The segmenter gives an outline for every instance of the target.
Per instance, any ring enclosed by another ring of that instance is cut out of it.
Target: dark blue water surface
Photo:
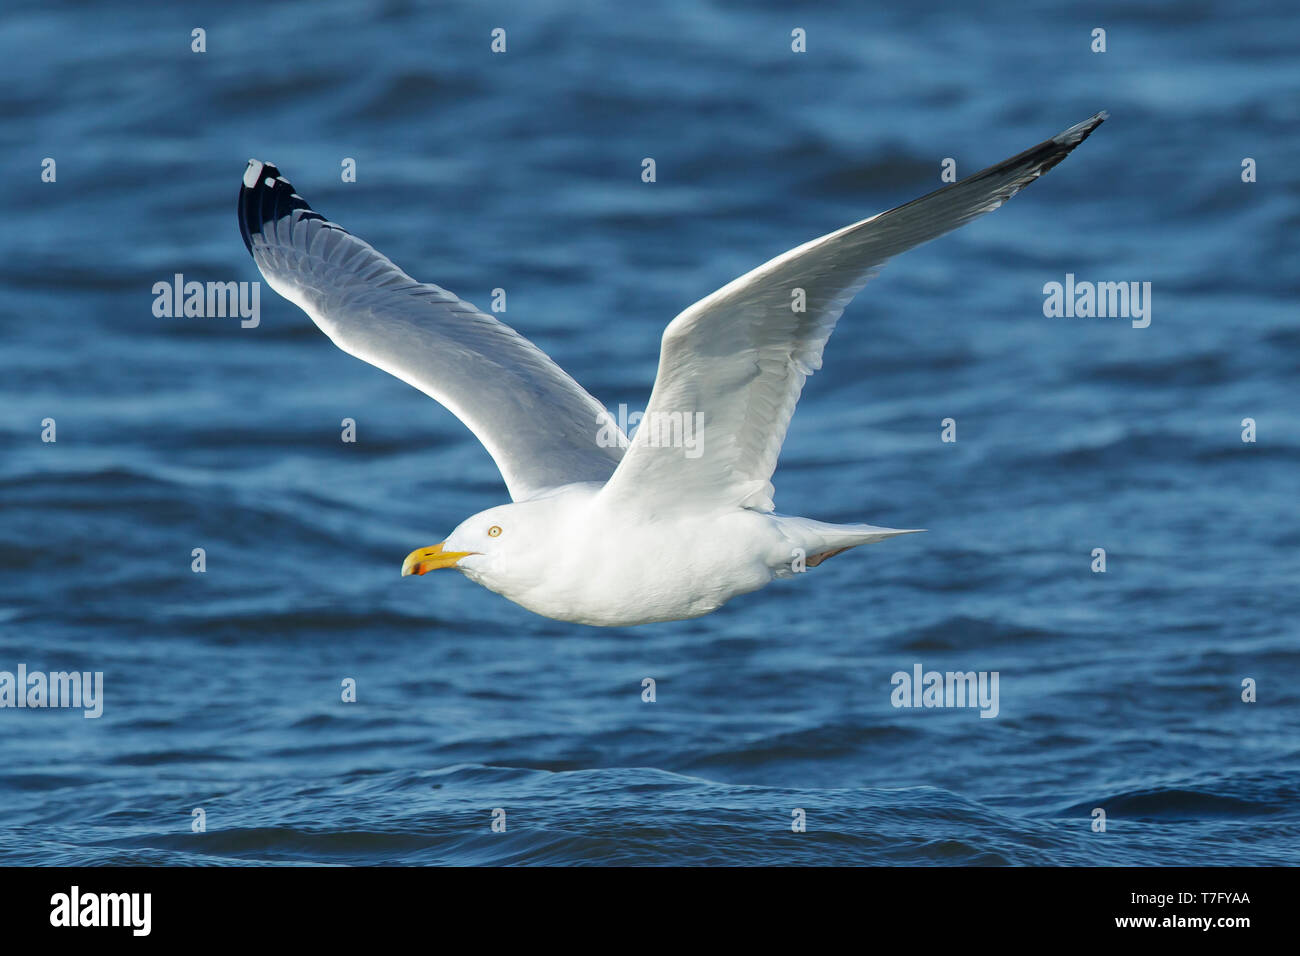
[[[0,233],[0,669],[103,671],[104,711],[0,709],[0,861],[23,863],[1293,863],[1300,855],[1300,480],[1300,261],[1300,17],[1288,3],[1029,4],[1001,12],[963,1],[884,8],[846,1],[795,13],[784,4],[419,4],[333,0],[315,3],[61,4],[6,8],[0,38],[4,233]],[[457,420],[419,392],[337,350],[300,311],[262,286],[261,322],[153,316],[154,282],[258,280],[237,229],[234,198],[248,157],[273,160],[311,202],[414,273],[486,308],[496,287],[508,291],[506,315],[613,410],[645,406],[664,324],[694,300],[793,245],[936,188],[945,157],[965,176],[1102,110],[1112,118],[1065,162],[993,216],[894,261],[848,310],[805,392],[775,478],[778,509],[814,517],[931,530],[858,550],[694,621],[606,631],[540,619],[452,573],[400,579],[402,556],[507,496],[492,461]],[[1080,280],[1152,282],[1152,322],[1043,316],[1043,285],[1071,273]],[[914,668],[999,672],[1000,712],[892,707],[891,675]],[[191,53],[192,28],[207,29],[207,53]],[[494,27],[507,29],[507,53],[489,51]],[[793,28],[807,30],[807,54],[790,52]],[[939,441],[942,419],[956,419],[957,443]],[[191,572],[192,549],[206,549],[207,573]],[[1091,52],[1093,28],[1107,30],[1107,52]],[[356,159],[357,182],[340,181],[343,158]],[[342,419],[357,421],[357,442],[340,441]],[[657,183],[641,182],[644,157],[656,159]]]

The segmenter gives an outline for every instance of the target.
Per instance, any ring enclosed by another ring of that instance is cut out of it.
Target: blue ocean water
[[[1287,3],[1020,4],[1004,12],[957,1],[889,9],[679,0],[653,5],[325,3],[45,4],[6,9],[0,42],[4,230],[0,237],[0,669],[102,671],[104,713],[0,708],[0,861],[14,863],[1278,864],[1300,859],[1300,540],[1298,492],[1300,16]],[[1112,118],[1066,161],[994,215],[892,262],[847,311],[797,412],[775,480],[780,511],[930,531],[857,550],[694,621],[603,631],[538,618],[454,574],[399,579],[401,557],[506,496],[492,461],[456,419],[416,391],[335,349],[301,312],[262,286],[261,322],[153,316],[155,282],[258,280],[236,226],[234,201],[247,158],[273,159],[316,208],[373,243],[411,273],[487,308],[494,288],[507,289],[509,320],[613,410],[645,406],[664,324],[693,301],[786,248],[936,188],[945,157],[966,176],[1102,109]],[[891,675],[923,669],[999,672],[999,711],[894,708]],[[1151,322],[1043,316],[1044,283],[1082,280],[1151,282]],[[641,182],[642,158],[655,158],[657,182]],[[340,441],[342,419],[356,420],[357,442]]]

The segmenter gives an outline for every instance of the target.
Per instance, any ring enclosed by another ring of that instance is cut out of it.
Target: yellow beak
[[[476,553],[472,552],[444,551],[442,542],[434,546],[415,550],[406,557],[403,563],[401,572],[402,576],[413,575],[422,575],[429,571],[444,568],[454,567],[459,560],[468,555]]]

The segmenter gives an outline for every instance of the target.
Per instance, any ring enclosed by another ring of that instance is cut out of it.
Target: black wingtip
[[[1053,137],[1000,164],[982,172],[994,172],[1000,169],[1020,165],[1029,166],[1035,179],[1053,168],[1066,157],[1110,116],[1106,111],[1100,111],[1089,118],[1067,129]]]
[[[1073,126],[1054,137],[1053,142],[1066,146],[1072,149],[1084,140],[1099,126],[1109,118],[1109,113],[1103,109],[1088,119]]]
[[[325,219],[312,210],[308,203],[294,191],[293,185],[283,178],[276,165],[250,158],[244,174],[239,194],[237,209],[241,233],[246,247],[251,255],[253,251],[252,238],[261,233],[266,222],[273,222],[298,210],[303,210],[298,219]]]

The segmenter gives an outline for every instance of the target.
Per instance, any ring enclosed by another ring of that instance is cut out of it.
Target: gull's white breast
[[[740,508],[715,513],[648,515],[576,488],[553,499],[556,517],[544,559],[479,573],[466,566],[466,575],[535,613],[557,619],[598,626],[624,626],[694,617],[709,613],[736,596],[759,589],[774,579],[774,568],[790,561],[790,544],[771,515]]]

